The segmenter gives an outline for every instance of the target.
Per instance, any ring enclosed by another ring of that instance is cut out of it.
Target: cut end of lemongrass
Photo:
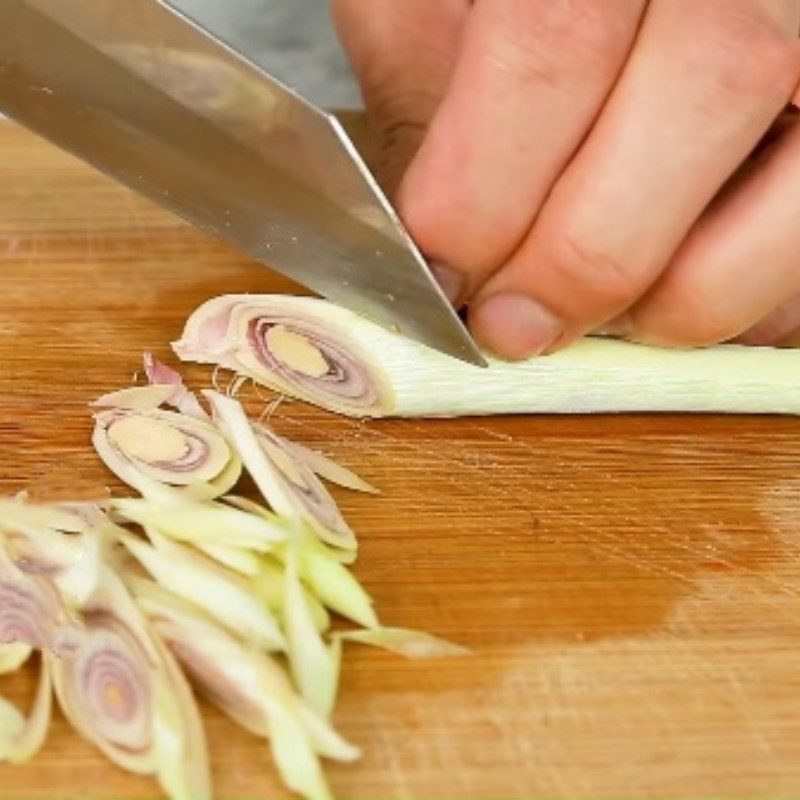
[[[479,369],[386,330],[353,313],[318,298],[267,295],[220,297],[201,306],[190,318],[176,351],[183,360],[216,364],[233,369],[275,389],[341,414],[360,417],[406,416],[413,417],[440,417],[548,413],[690,412],[800,414],[800,350],[725,345],[695,350],[670,350],[603,338],[587,338],[558,353],[513,363],[487,358],[489,368]]]
[[[377,627],[372,629],[340,632],[335,635],[341,641],[367,645],[383,649],[414,660],[464,657],[473,655],[472,651],[462,646],[424,632],[400,628]]]

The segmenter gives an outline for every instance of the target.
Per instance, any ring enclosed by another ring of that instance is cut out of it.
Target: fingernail
[[[480,344],[496,355],[513,360],[518,360],[541,354],[556,342],[564,332],[563,323],[552,312],[528,296],[514,293],[503,293],[491,296],[477,305],[470,315],[471,327]]]
[[[440,262],[430,262],[430,268],[438,284],[452,305],[457,306],[461,298],[465,283],[464,277],[462,273],[447,265]]]

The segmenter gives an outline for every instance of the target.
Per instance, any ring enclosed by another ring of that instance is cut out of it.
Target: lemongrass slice
[[[151,385],[170,388],[171,392],[165,398],[163,402],[172,406],[182,413],[203,421],[208,420],[208,415],[195,394],[186,387],[181,376],[178,372],[159,361],[150,353],[145,353],[143,357],[145,372]]]
[[[248,577],[258,577],[261,567],[261,560],[257,554],[249,550],[239,547],[235,547],[219,544],[205,543],[194,545],[204,554],[228,569]]]
[[[335,502],[311,469],[294,457],[269,430],[262,426],[254,426],[247,417],[241,403],[211,390],[205,393],[220,423],[259,490],[272,508],[280,515],[305,520],[322,540],[339,547],[354,550],[357,546],[356,537],[344,520]]]
[[[358,643],[384,649],[411,659],[431,659],[468,656],[472,654],[469,649],[427,633],[410,629],[377,627],[379,628],[350,631],[342,631],[334,634],[334,639],[340,641]]]
[[[297,442],[283,437],[278,437],[284,446],[293,452],[296,458],[304,463],[320,477],[343,488],[364,493],[376,494],[380,491],[349,469],[321,453]]]
[[[158,663],[158,656],[144,622],[115,574],[106,568],[101,585],[83,610],[84,627],[71,653],[62,657],[46,654],[59,702],[65,715],[76,730],[119,766],[137,774],[154,774],[156,767],[153,740],[154,678]]]
[[[129,576],[128,580],[140,606],[164,640],[177,656],[201,692],[245,729],[260,737],[269,737],[271,733],[269,718],[276,708],[281,708],[302,726],[314,751],[321,756],[341,761],[352,761],[359,757],[359,751],[334,731],[330,724],[302,702],[285,673],[268,655],[247,647],[203,614],[199,614],[188,603],[166,592],[151,581]]]
[[[145,496],[170,502],[179,499],[207,500],[218,497],[231,489],[241,475],[241,463],[227,442],[211,423],[181,414],[157,409],[144,412],[116,408],[96,414],[93,443],[101,459],[120,479]]]
[[[277,615],[283,617],[285,605],[286,587],[286,579],[284,567],[277,561],[267,556],[259,559],[259,569],[252,582],[253,592]],[[325,607],[316,597],[303,586],[306,603],[314,625],[319,632],[323,633],[329,629],[331,624],[330,616]]]
[[[153,730],[157,775],[160,784],[173,800],[209,800],[212,796],[211,778],[207,744],[201,716],[191,689],[174,656],[157,637],[155,642],[162,665],[156,684]]]
[[[183,503],[179,505],[167,505],[142,499],[123,499],[112,502],[112,508],[123,517],[144,527],[152,527],[177,541],[191,543],[196,545],[209,544],[245,548],[260,552],[270,552],[279,544],[286,542],[289,537],[287,526],[273,514],[268,513],[256,515],[218,503]]]
[[[47,577],[37,574],[26,574],[13,562],[0,537],[0,646],[22,644],[39,649],[56,648],[60,631],[72,623],[55,587]]]
[[[355,577],[337,557],[302,526],[293,527],[293,542],[296,548],[298,571],[303,582],[324,605],[336,612],[367,628],[378,627],[378,621],[370,597]],[[269,515],[270,511],[245,498],[229,496],[225,500],[255,515]],[[275,557],[285,561],[286,551],[276,550]]]
[[[323,640],[315,624],[298,575],[296,557],[291,547],[287,559],[285,582],[285,595],[283,613],[284,628],[288,644],[287,653],[292,676],[298,689],[309,705],[320,714],[327,717],[331,715],[335,706],[340,666],[335,652],[331,651]]]
[[[44,742],[50,724],[53,692],[50,672],[43,657],[40,667],[37,688],[29,715],[27,720],[13,704],[0,696],[0,762],[20,763],[30,760],[40,749]]]
[[[103,395],[91,403],[91,407],[103,409],[123,409],[128,411],[145,412],[156,410],[172,398],[175,391],[174,387],[169,385],[147,385],[127,388]]]
[[[660,411],[800,414],[800,352],[796,350],[726,345],[694,350],[661,349],[604,338],[588,338],[554,354],[513,364],[489,358],[489,367],[482,369],[448,357],[376,325],[351,312],[316,298],[267,295],[220,297],[205,304],[190,317],[181,340],[173,346],[183,360],[218,364],[238,371],[280,391],[340,413],[356,416],[458,416],[524,413],[584,413]]]
[[[7,644],[0,644],[0,676],[14,672],[24,665],[33,653],[33,648],[29,644],[22,642],[15,642]]]
[[[244,641],[267,650],[285,650],[285,640],[276,620],[269,610],[254,596],[246,582],[237,575],[209,559],[148,529],[151,545],[129,534],[120,541],[160,585],[188,601],[192,602]]]

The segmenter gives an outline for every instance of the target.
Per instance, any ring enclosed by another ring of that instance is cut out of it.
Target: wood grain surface
[[[378,498],[336,494],[363,543],[358,571],[388,623],[428,629],[475,648],[473,659],[419,664],[365,649],[348,650],[338,726],[366,752],[359,765],[330,768],[332,783],[341,798],[754,797],[800,797],[800,419],[749,417],[500,418],[480,420],[355,422],[288,401],[272,417],[277,430],[336,456],[384,490]],[[293,290],[288,282],[185,225],[18,128],[3,122],[0,126],[0,494],[31,488],[37,498],[90,498],[118,485],[90,452],[87,401],[100,392],[127,385],[147,347],[165,357],[187,314],[205,299],[224,292]],[[2,798],[136,798],[157,796],[154,782],[119,772],[79,738],[58,715],[42,755],[30,765],[0,768]],[[282,797],[265,745],[204,705],[219,798]],[[0,679],[0,691],[19,701],[31,695],[32,674]],[[197,366],[186,371],[196,388],[207,384],[210,372]],[[259,411],[267,400],[250,393],[251,409]]]

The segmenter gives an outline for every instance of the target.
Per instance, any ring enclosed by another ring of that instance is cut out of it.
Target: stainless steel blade
[[[0,0],[0,110],[48,139],[211,234],[228,241],[261,262],[275,268],[334,301],[435,348],[475,364],[486,363],[432,277],[422,257],[336,119],[319,110],[161,0]]]

